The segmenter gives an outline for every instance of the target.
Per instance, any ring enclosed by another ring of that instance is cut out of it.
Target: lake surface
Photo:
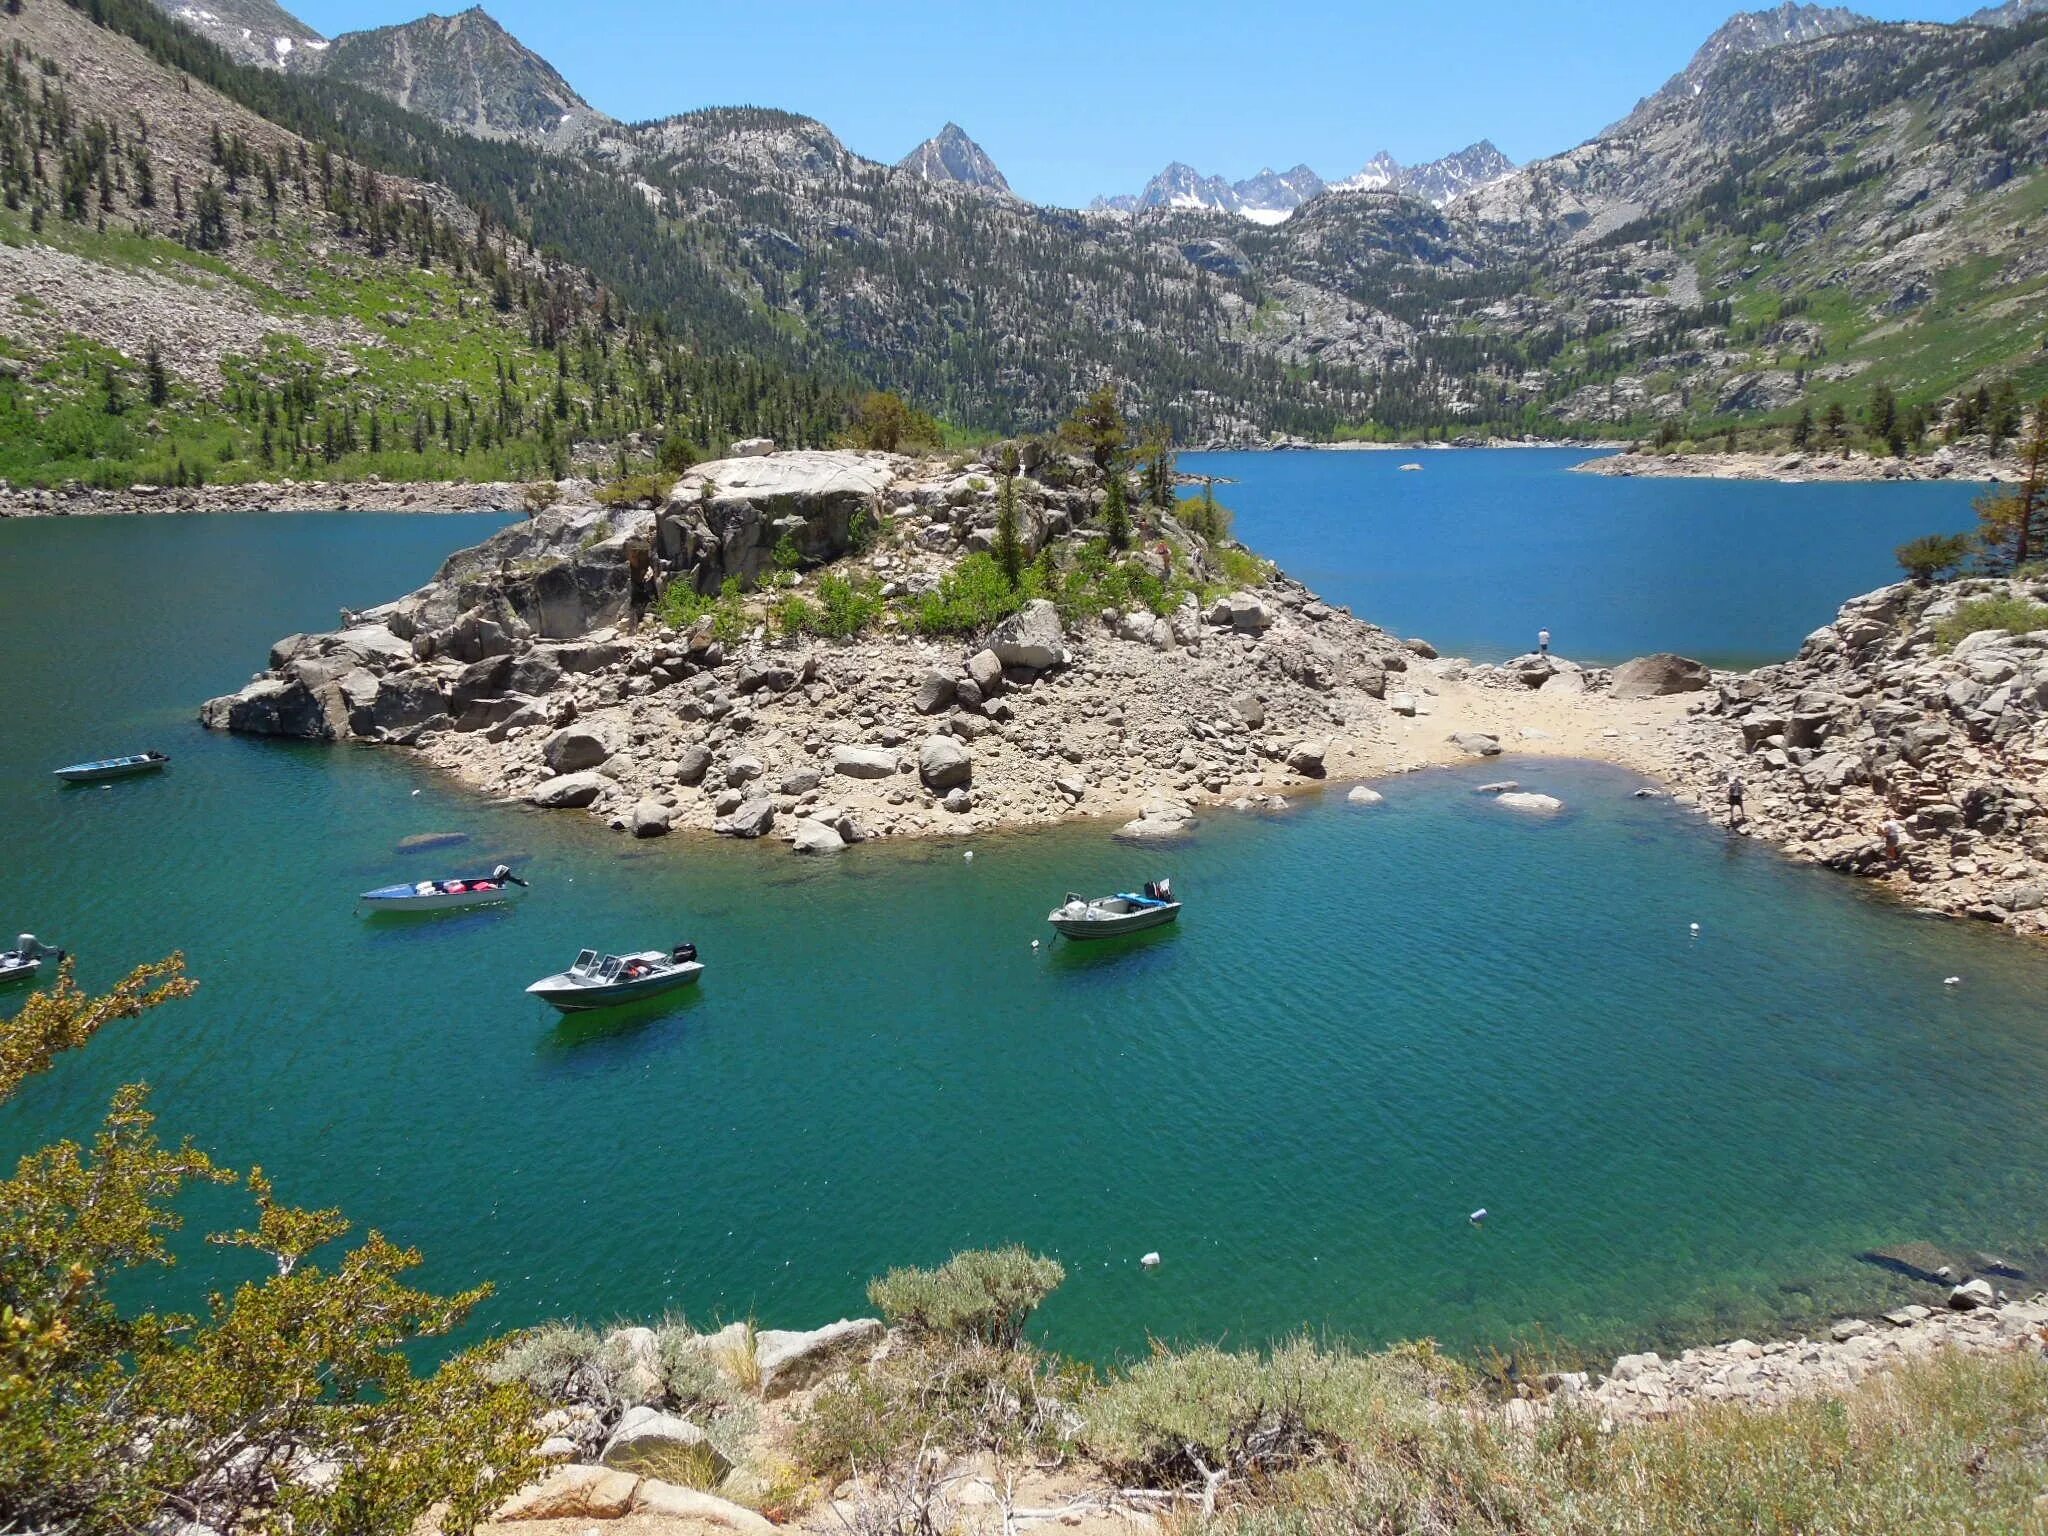
[[[1327,598],[1405,635],[1425,636],[1445,653],[1495,660],[1534,649],[1538,629],[1550,628],[1557,652],[1588,663],[1609,664],[1657,650],[1672,650],[1722,666],[1751,666],[1787,656],[1848,597],[1900,578],[1892,551],[1913,536],[1974,528],[1974,484],[1801,484],[1610,477],[1567,473],[1569,466],[1597,455],[1568,449],[1185,454],[1178,460],[1184,472],[1229,477],[1216,493],[1237,514],[1237,536]]]
[[[1593,765],[1513,765],[1571,808],[1555,822],[1521,820],[1470,790],[1499,767],[1397,780],[1374,812],[1329,795],[1281,817],[1216,816],[1184,848],[1131,851],[1094,826],[926,846],[861,847],[814,865],[774,847],[689,840],[638,848],[584,819],[475,803],[394,752],[270,743],[201,733],[195,704],[244,680],[273,638],[408,588],[497,520],[333,515],[0,523],[0,650],[16,688],[0,747],[0,923],[73,948],[90,985],[182,947],[199,995],[108,1032],[0,1112],[0,1157],[92,1126],[117,1083],[147,1077],[166,1131],[425,1250],[432,1284],[498,1283],[479,1326],[667,1312],[805,1326],[862,1310],[867,1276],[968,1246],[1019,1240],[1062,1257],[1072,1277],[1044,1315],[1049,1340],[1097,1359],[1143,1352],[1148,1336],[1258,1341],[1302,1327],[1378,1341],[1427,1334],[1464,1349],[1536,1340],[1595,1350],[1765,1331],[1900,1294],[1859,1252],[1915,1239],[2035,1261],[2048,1207],[2048,953],[1982,927],[1918,919],[1851,883],[1731,840]],[[709,966],[699,996],[629,1016],[565,1024],[520,989],[588,944],[634,946],[697,941]],[[1128,885],[1170,873],[1190,904],[1180,926],[1120,949],[1031,946],[1063,891]],[[411,923],[355,917],[353,893],[393,879],[487,867],[502,856],[534,882],[521,908]],[[152,745],[174,755],[169,773],[104,789],[60,788],[47,770],[85,755]],[[236,1256],[207,1251],[164,1283],[184,1299]],[[444,830],[470,837],[451,853],[399,855],[400,838]]]

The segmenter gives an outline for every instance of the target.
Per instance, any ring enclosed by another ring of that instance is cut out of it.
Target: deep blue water
[[[1590,663],[1611,663],[1656,650],[1673,650],[1722,666],[1749,666],[1786,657],[1848,597],[1899,578],[1892,551],[1912,536],[1974,527],[1971,503],[1981,486],[1943,483],[1791,485],[1570,474],[1569,466],[1594,456],[1580,449],[1186,454],[1181,469],[1229,478],[1217,496],[1236,513],[1236,535],[1327,598],[1397,632],[1425,637],[1446,653],[1493,660],[1533,649],[1539,628],[1549,628],[1558,653]]]

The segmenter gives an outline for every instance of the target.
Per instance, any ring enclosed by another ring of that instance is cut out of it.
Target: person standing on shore
[[[1744,802],[1745,788],[1739,775],[1731,774],[1726,787],[1726,796],[1729,809],[1728,814],[1728,825],[1732,829],[1741,824],[1746,824],[1746,810]]]
[[[1551,638],[1550,631],[1546,628],[1539,629],[1538,642],[1538,656],[1548,656]]]
[[[1895,814],[1889,814],[1880,828],[1888,864],[1895,869],[1900,865],[1907,836],[1906,830]]]

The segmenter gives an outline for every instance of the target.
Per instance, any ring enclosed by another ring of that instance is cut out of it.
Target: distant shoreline
[[[515,482],[401,482],[361,481],[338,483],[284,481],[246,483],[180,488],[135,485],[125,490],[0,488],[0,520],[41,517],[359,511],[433,515],[525,511],[526,484]],[[562,482],[556,504],[586,504],[591,501],[588,482]]]
[[[1382,452],[1423,453],[1481,450],[1518,449],[1576,450],[1591,453],[1625,452],[1634,445],[1620,440],[1573,442],[1529,438],[1521,439],[1492,437],[1452,441],[1412,441],[1389,442],[1292,440],[1224,443],[1212,442],[1182,450],[1187,453]]]

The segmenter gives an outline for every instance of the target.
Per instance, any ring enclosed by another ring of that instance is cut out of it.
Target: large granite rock
[[[1657,653],[1626,662],[1615,668],[1612,674],[1611,693],[1615,699],[1634,700],[1704,690],[1711,682],[1711,671],[1702,663],[1670,653]]]
[[[606,1444],[599,1461],[607,1467],[680,1481],[686,1469],[698,1474],[697,1480],[715,1482],[731,1470],[731,1460],[715,1446],[703,1428],[683,1418],[645,1405],[627,1410]]]
[[[816,1383],[826,1375],[870,1351],[884,1339],[883,1323],[873,1319],[842,1320],[808,1332],[765,1330],[756,1335],[756,1356],[763,1399],[774,1400]]]
[[[848,552],[856,519],[867,513],[894,473],[888,456],[860,452],[804,450],[731,458],[694,466],[675,487],[655,526],[655,550],[666,561],[690,572],[698,591],[713,592],[729,575],[752,585],[771,567],[776,546],[788,538],[805,564],[820,564]]]
[[[859,779],[884,779],[895,775],[898,765],[898,755],[894,749],[842,745],[834,748],[831,760],[834,772],[849,777]]]
[[[569,774],[595,768],[609,759],[616,750],[616,744],[608,731],[598,725],[574,724],[563,728],[552,735],[543,746],[542,755],[548,767],[557,774]]]
[[[988,646],[1005,667],[1019,667],[1031,671],[1043,671],[1058,665],[1062,659],[1064,634],[1056,606],[1048,600],[1036,598],[999,623],[989,637]]]
[[[938,793],[964,787],[970,782],[972,774],[972,755],[969,749],[956,738],[949,735],[935,735],[926,739],[919,751],[918,764],[920,778],[927,788]]]
[[[550,777],[530,791],[527,797],[529,803],[545,809],[581,808],[592,804],[610,785],[611,781],[593,771]]]
[[[755,839],[763,836],[772,828],[775,816],[775,805],[770,797],[760,796],[744,801],[728,815],[718,818],[714,823],[714,831],[720,834],[745,839]]]

